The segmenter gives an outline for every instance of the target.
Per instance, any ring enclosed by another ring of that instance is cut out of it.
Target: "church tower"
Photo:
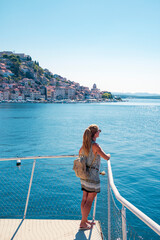
[[[93,89],[97,89],[97,88],[96,84],[93,84]]]

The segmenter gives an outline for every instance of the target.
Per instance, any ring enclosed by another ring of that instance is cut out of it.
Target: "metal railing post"
[[[94,201],[94,203],[93,216],[92,222],[93,221],[94,223],[96,210],[97,198],[97,194]]]
[[[127,240],[127,236],[126,221],[126,209],[123,204],[122,207],[121,213],[122,219],[122,230],[123,240]]]
[[[111,219],[110,210],[110,187],[109,178],[109,174],[108,176],[108,240],[111,240],[111,220],[110,217]]]
[[[29,186],[27,197],[25,208],[23,219],[25,219],[27,211],[28,205],[30,194],[30,192],[32,184],[33,176],[36,162],[36,158],[35,158],[33,163],[31,176]]]

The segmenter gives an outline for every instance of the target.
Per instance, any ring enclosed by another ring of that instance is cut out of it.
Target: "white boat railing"
[[[74,157],[78,157],[78,155],[54,155],[52,156],[37,156],[23,157],[6,158],[0,158],[0,161],[5,161],[20,160],[18,159],[22,160],[37,159],[35,160],[40,159],[52,159],[57,158],[61,158],[65,157],[63,158]]]
[[[36,162],[38,159],[50,159],[63,158],[78,157],[78,155],[56,155],[52,156],[39,156],[23,157],[7,158],[0,158],[0,162],[5,161],[20,161],[21,164],[21,160],[34,160],[33,163],[31,175],[29,183],[29,186],[26,200],[24,213],[23,218],[24,219],[25,219],[27,211],[30,195],[32,184],[33,177],[35,168]],[[96,202],[95,200],[94,208],[93,217],[93,222],[95,218],[95,216]]]
[[[155,232],[159,235],[160,235],[160,225],[159,225],[150,218],[120,195],[114,183],[111,166],[110,159],[108,162],[107,160],[108,166],[108,240],[111,240],[111,214],[110,207],[111,203],[110,198],[110,194],[111,194],[110,190],[111,188],[116,198],[122,205],[121,215],[122,219],[122,236],[123,240],[127,240],[126,216],[125,206],[128,209]],[[1,161],[24,160],[34,160],[33,163],[31,175],[29,185],[28,191],[23,219],[25,219],[29,200],[32,183],[33,176],[36,162],[39,159],[49,159],[64,158],[77,157],[77,155],[58,155],[54,156],[37,156],[25,157],[5,158],[0,158],[0,163]],[[93,222],[95,219],[97,197],[95,199],[93,211]]]
[[[128,209],[142,221],[147,225],[155,232],[159,235],[160,235],[160,225],[159,225],[154,221],[137,208],[132,204],[120,195],[114,183],[111,166],[110,160],[107,161],[108,165],[108,240],[111,240],[111,231],[110,216],[111,218],[110,209],[110,188],[111,188],[116,198],[122,205],[122,211],[121,209],[122,217],[122,232],[123,240],[125,240],[127,239],[126,220],[126,214],[125,207]]]
[[[24,160],[33,160],[34,158],[32,169],[29,185],[27,197],[25,207],[23,218],[24,219],[25,219],[27,211],[28,205],[30,194],[32,183],[34,172],[35,167],[36,163],[36,160],[41,159],[50,159],[63,158],[78,157],[78,155],[56,155],[52,156],[39,156],[23,157],[7,158],[0,158],[0,161],[13,161],[17,160],[15,161]],[[95,219],[96,210],[97,200],[97,196],[96,196],[94,201],[93,214],[92,220],[94,223]]]

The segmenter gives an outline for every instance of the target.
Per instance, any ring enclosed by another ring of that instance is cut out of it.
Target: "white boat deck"
[[[101,233],[101,229],[99,221],[95,221],[96,224],[95,224],[91,230],[79,230],[79,226],[80,222],[79,220],[56,220],[30,219],[26,219],[23,221],[20,219],[0,219],[0,240],[102,240],[103,238]]]

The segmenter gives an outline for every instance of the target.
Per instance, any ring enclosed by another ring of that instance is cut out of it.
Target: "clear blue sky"
[[[0,38],[0,51],[9,50],[18,53],[22,53],[29,54],[33,60],[39,61],[40,65],[45,68],[68,79],[89,87],[96,83],[101,90],[124,92],[141,92],[160,93],[160,0],[136,0],[132,1],[128,0],[71,0],[29,0],[25,1],[19,0],[0,0],[0,21],[1,25]]]

